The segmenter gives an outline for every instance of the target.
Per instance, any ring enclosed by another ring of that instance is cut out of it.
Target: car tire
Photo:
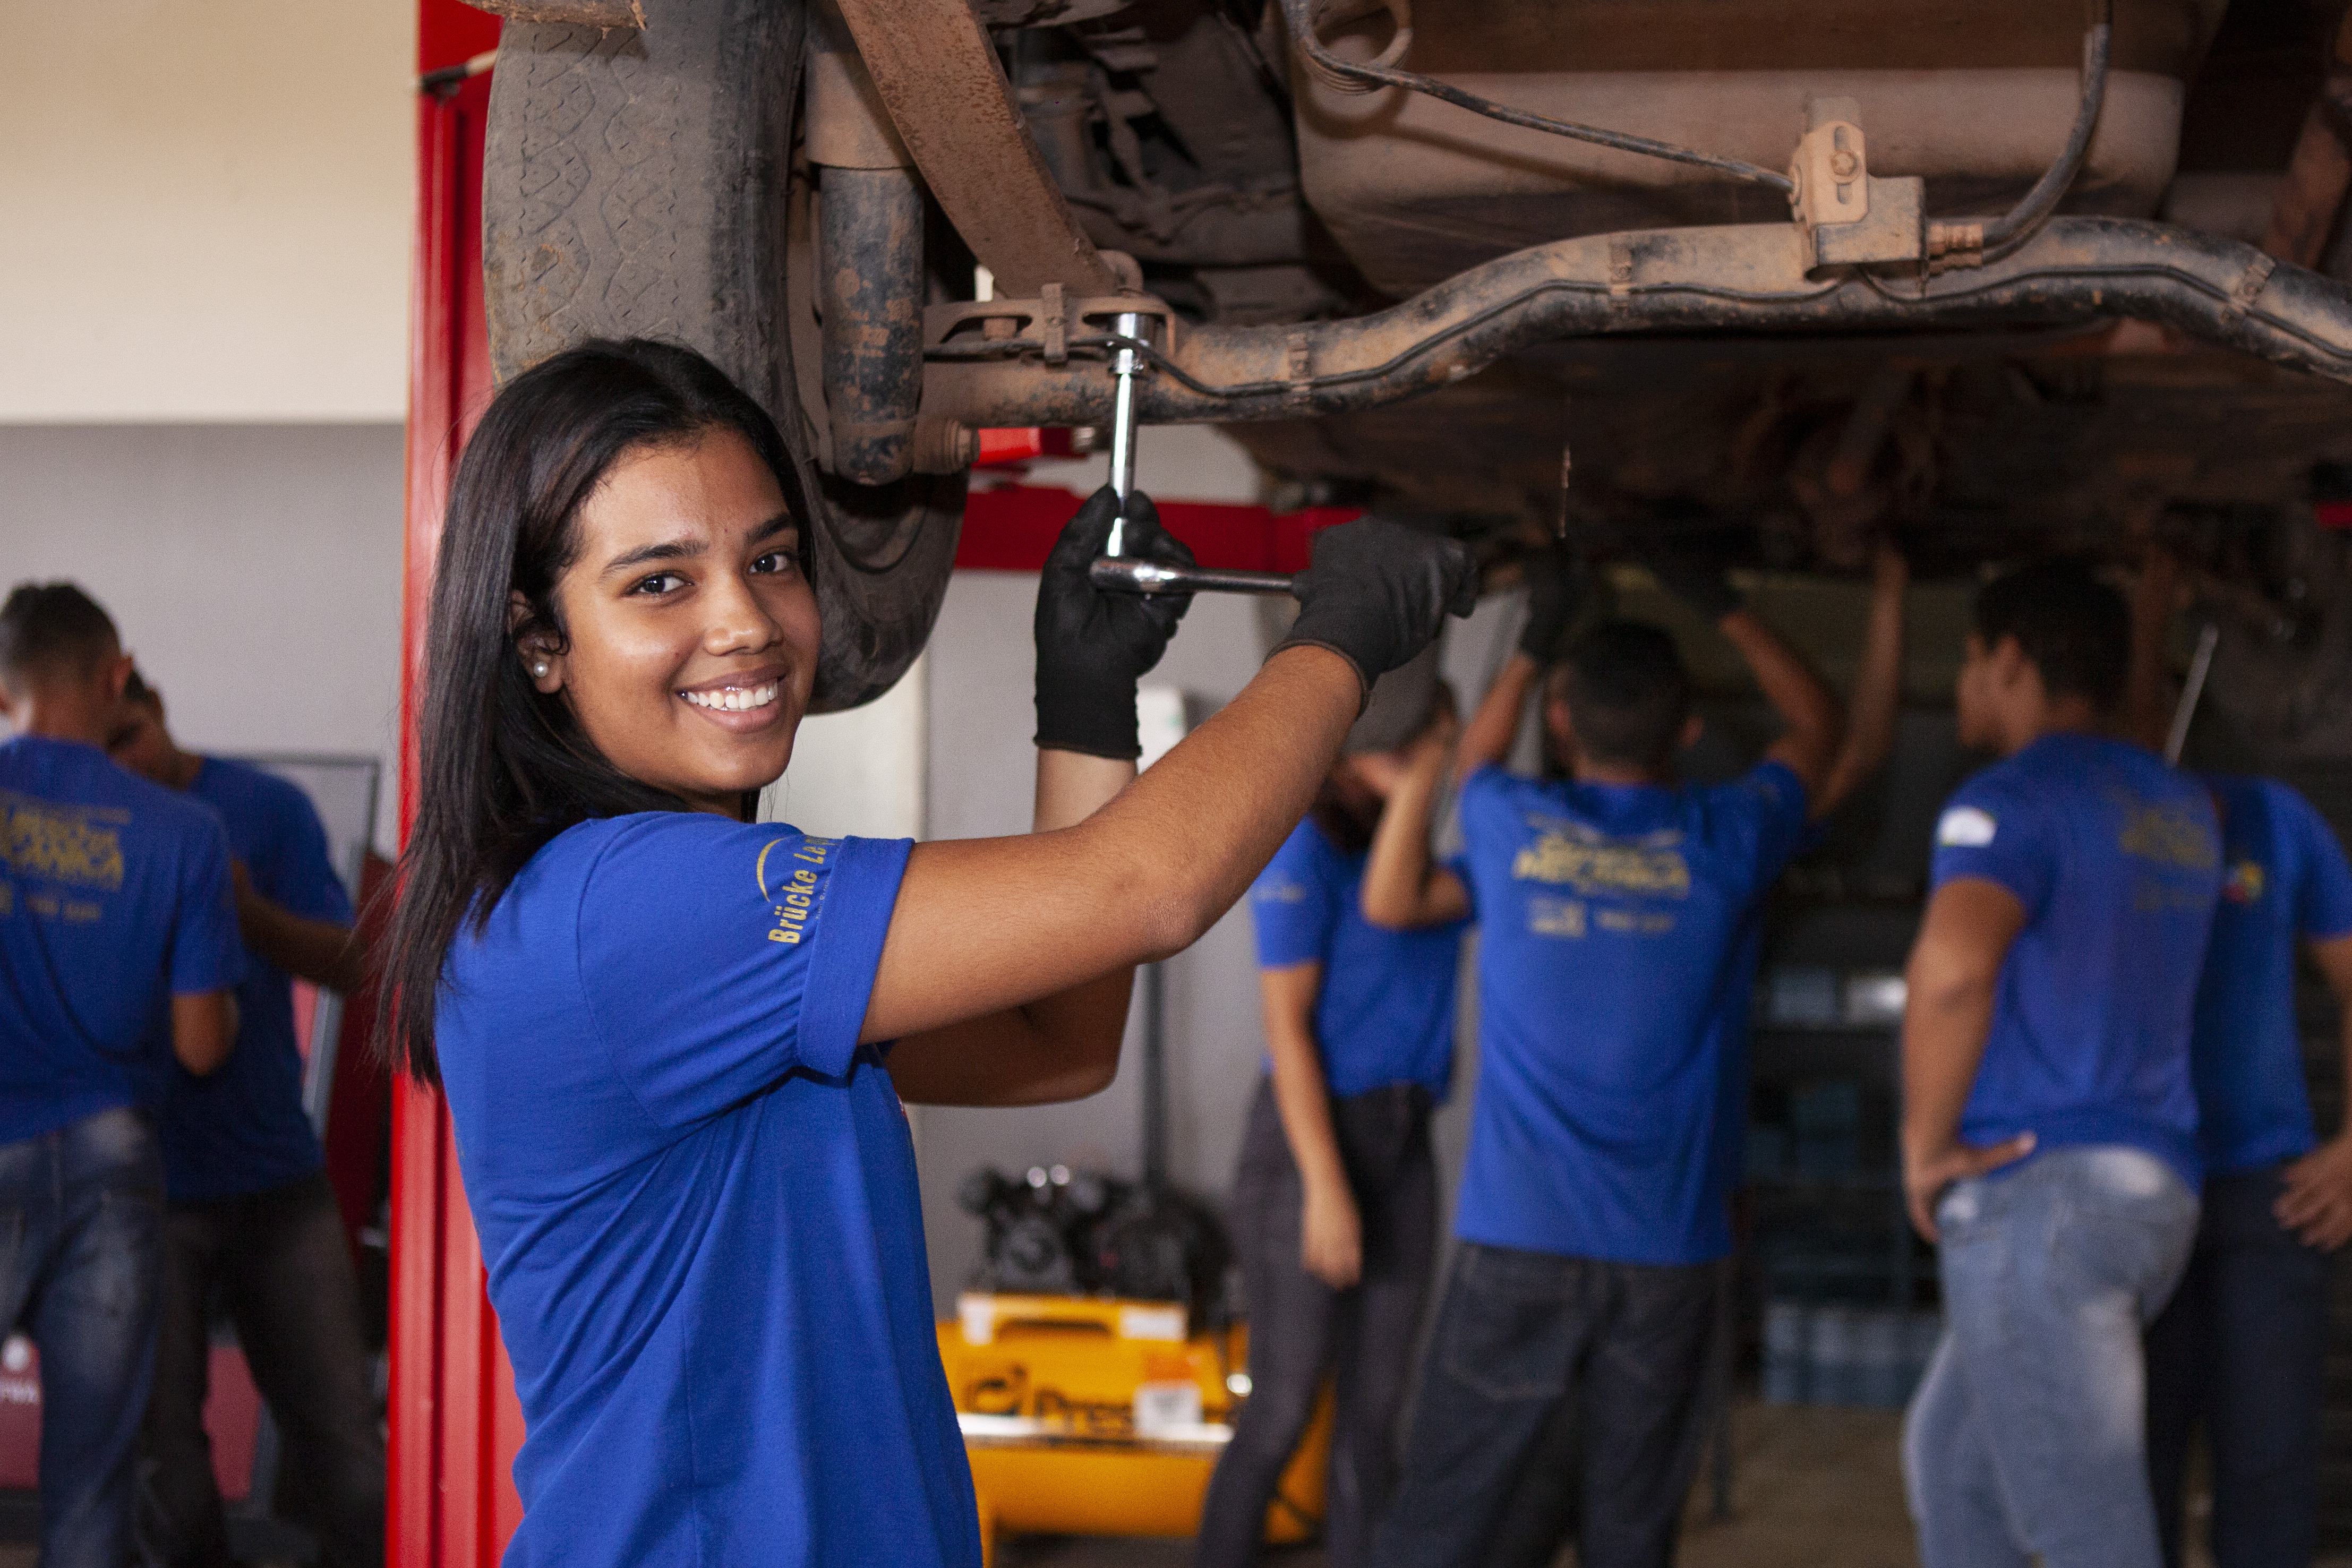
[[[822,472],[814,364],[796,368],[793,308],[810,309],[809,254],[787,231],[806,7],[797,0],[644,0],[643,31],[508,22],[500,38],[488,114],[483,193],[486,307],[493,366],[501,380],[583,338],[645,336],[684,343],[710,357],[775,417],[819,515],[811,520],[812,573],[824,625],[813,712],[854,707],[887,691],[922,650],[953,567],[966,476],[916,475],[886,486],[859,486]]]

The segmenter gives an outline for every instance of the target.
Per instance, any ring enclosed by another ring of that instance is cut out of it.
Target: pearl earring
[[[549,672],[549,666],[544,661],[534,663],[531,667],[534,677],[543,679]]]

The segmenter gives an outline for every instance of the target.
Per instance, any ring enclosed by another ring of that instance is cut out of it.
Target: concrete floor
[[[1714,1520],[1703,1485],[1694,1501],[1679,1556],[1684,1568],[1915,1568],[1916,1558],[1902,1490],[1898,1455],[1899,1413],[1822,1407],[1790,1407],[1745,1403],[1735,1412],[1733,1508],[1728,1521]],[[1181,1540],[1027,1538],[1006,1542],[997,1568],[1190,1568],[1191,1542]],[[1324,1568],[1325,1556],[1318,1548],[1270,1552],[1267,1568]],[[29,1546],[0,1545],[0,1568],[36,1568],[36,1553]],[[2352,1568],[2352,1556],[2325,1556],[2312,1568]],[[2196,1552],[2188,1568],[2210,1568],[2210,1560]]]
[[[1702,1487],[1685,1529],[1679,1560],[1685,1568],[1913,1568],[1916,1562],[1902,1494],[1897,1450],[1900,1413],[1749,1405],[1735,1412],[1733,1512],[1727,1522],[1713,1520]],[[997,1568],[1189,1568],[1190,1542],[1031,1538],[1007,1543]],[[1267,1554],[1267,1568],[1323,1568],[1325,1556],[1310,1548]]]
[[[1767,1406],[1747,1402],[1734,1413],[1735,1471],[1731,1518],[1714,1520],[1704,1484],[1695,1498],[1678,1556],[1683,1568],[1916,1568],[1917,1559],[1904,1499],[1899,1464],[1900,1412]],[[1190,1568],[1189,1541],[1031,1539],[1008,1542],[997,1568]],[[1326,1559],[1318,1549],[1268,1553],[1266,1568],[1323,1568]],[[2352,1556],[2326,1556],[2312,1568],[2352,1568]],[[2187,1568],[2210,1568],[2210,1558],[2196,1551]],[[1573,1552],[1562,1555],[1562,1568],[1573,1563]]]

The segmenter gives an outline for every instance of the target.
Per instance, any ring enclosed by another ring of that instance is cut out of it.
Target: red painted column
[[[387,1559],[394,1568],[484,1568],[496,1563],[520,1516],[509,1469],[522,1427],[495,1319],[484,1296],[482,1263],[460,1184],[446,1112],[437,1094],[403,1080],[394,1092],[393,1144],[391,1377]],[[455,456],[491,393],[480,268],[480,190],[488,74],[453,74],[496,46],[498,21],[453,0],[420,0],[417,121],[417,219],[415,241],[404,566],[401,827],[404,841],[416,812],[415,720],[436,541]]]

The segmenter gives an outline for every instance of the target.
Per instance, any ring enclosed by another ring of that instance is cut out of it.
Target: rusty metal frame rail
[[[1157,371],[1136,390],[1140,421],[1152,423],[1295,418],[1380,406],[1463,379],[1501,357],[1546,341],[1601,336],[1702,333],[1887,334],[1999,326],[2059,326],[2124,318],[2151,320],[2253,356],[2336,380],[2352,382],[2352,288],[2273,259],[2254,247],[2169,225],[2116,218],[2054,218],[2007,256],[1982,268],[1927,278],[1857,270],[1813,278],[1802,235],[1795,225],[1665,230],[1580,238],[1528,248],[1462,273],[1390,309],[1350,320],[1267,328],[1192,327],[1166,352],[1100,331],[1070,335],[1067,363],[1047,365],[1039,339],[954,337],[929,347],[923,416],[971,425],[1102,424],[1110,415],[1113,387],[1100,362],[1111,350],[1137,346]]]

